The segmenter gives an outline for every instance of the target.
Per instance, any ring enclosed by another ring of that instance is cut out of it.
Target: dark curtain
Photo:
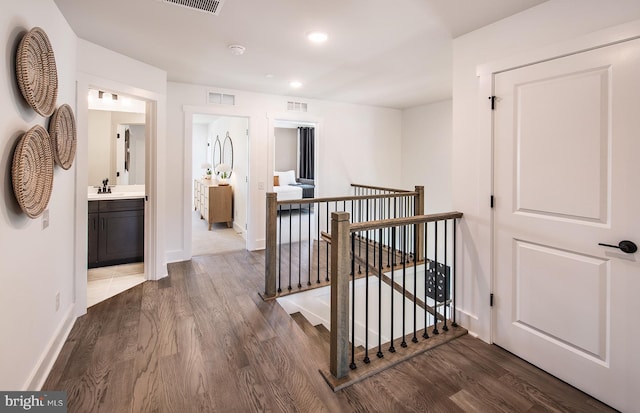
[[[300,178],[309,179],[314,179],[314,127],[298,127],[300,155],[299,157],[300,161],[299,174],[300,172]]]

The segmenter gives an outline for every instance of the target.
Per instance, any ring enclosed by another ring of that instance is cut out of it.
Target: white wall
[[[402,110],[402,189],[412,189],[417,185],[423,185],[425,189],[425,214],[452,211],[451,186],[451,147],[452,125],[452,100],[448,100]]]
[[[0,135],[0,179],[2,190],[2,206],[0,210],[0,320],[0,389],[9,390],[38,389],[48,373],[49,368],[74,319],[74,217],[75,177],[76,163],[67,171],[55,166],[53,188],[49,204],[50,226],[43,230],[42,218],[30,219],[21,211],[13,194],[11,175],[11,163],[17,142],[26,131],[36,124],[48,128],[48,119],[36,114],[23,99],[16,82],[14,67],[16,49],[24,34],[36,25],[47,33],[55,55],[59,87],[57,105],[68,104],[75,110],[75,89],[76,37],[53,2],[48,0],[35,1],[3,0],[0,16],[0,30],[5,57],[0,68],[0,121],[3,131]],[[60,309],[55,308],[55,293],[60,293]]]
[[[293,128],[275,128],[275,137],[274,170],[279,171],[283,171],[292,170],[296,171],[296,176],[299,176],[297,163],[298,143],[298,136],[297,129]]]
[[[458,297],[462,312],[461,324],[487,342],[491,339],[489,297],[492,282],[490,269],[491,245],[491,211],[489,205],[489,197],[491,193],[491,136],[481,132],[490,120],[491,114],[488,104],[488,94],[483,90],[476,73],[479,65],[509,57],[528,55],[528,51],[561,42],[640,17],[640,2],[633,0],[606,1],[600,0],[551,0],[536,7],[454,40],[453,67],[453,107],[452,174],[453,208],[465,213],[460,229],[461,248],[459,252],[458,269],[463,276],[458,291]]]
[[[208,163],[207,152],[212,151],[212,148],[207,146],[208,142],[207,138],[208,136],[208,124],[193,124],[192,157],[192,180],[203,178],[202,177],[205,172],[201,167],[201,164]],[[191,196],[193,200],[193,186],[192,189],[192,194]],[[211,145],[215,142],[214,138]]]
[[[145,125],[130,125],[130,160],[129,171],[130,175],[129,180],[129,185],[144,185],[145,181]]]
[[[182,200],[178,196],[167,198],[167,246],[169,260],[180,260],[189,258],[185,250],[188,235],[185,222],[190,222],[190,184],[191,167],[185,168],[181,154],[185,154],[186,130],[190,133],[191,125],[185,125],[185,112],[249,117],[250,144],[249,179],[249,206],[247,246],[250,250],[264,247],[265,210],[265,193],[272,187],[273,155],[273,121],[277,119],[316,122],[320,125],[316,132],[318,136],[318,189],[316,196],[349,194],[351,183],[375,184],[386,186],[400,186],[400,174],[389,174],[389,169],[400,170],[401,114],[399,110],[303,99],[308,102],[309,112],[305,114],[286,112],[287,97],[168,82],[168,130],[167,153],[173,154],[169,167],[177,173],[167,176],[167,186],[174,194],[182,193]],[[209,89],[236,95],[236,107],[206,104],[206,93]],[[188,151],[187,162],[191,162],[191,151]]]
[[[112,136],[111,125],[111,112],[96,110],[89,110],[88,124],[89,128],[88,133],[88,184],[94,186],[101,185],[102,180],[107,177],[111,177],[111,157],[112,147],[110,137]]]

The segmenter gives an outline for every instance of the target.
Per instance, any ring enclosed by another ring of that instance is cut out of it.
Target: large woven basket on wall
[[[72,166],[76,151],[76,128],[74,115],[71,107],[67,104],[62,104],[54,113],[50,121],[49,129],[49,133],[51,140],[53,154],[56,164],[67,170]]]
[[[51,196],[54,172],[53,167],[54,162],[49,135],[42,126],[36,125],[24,134],[20,139],[14,153],[12,165],[12,180],[14,192],[21,209],[31,218],[36,218],[46,209]]]
[[[58,81],[55,57],[49,40],[45,32],[40,27],[35,27],[24,36],[19,45],[16,60],[16,71],[17,81],[22,94],[31,107],[42,116],[50,116],[55,109],[58,92]]]

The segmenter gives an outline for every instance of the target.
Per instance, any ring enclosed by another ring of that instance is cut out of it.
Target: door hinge
[[[491,96],[487,98],[491,101],[491,110],[495,110],[495,106],[496,96]]]
[[[494,206],[494,197],[492,194],[490,197],[490,206],[493,210]]]
[[[494,295],[492,292],[490,295],[490,307],[493,307],[494,303]]]

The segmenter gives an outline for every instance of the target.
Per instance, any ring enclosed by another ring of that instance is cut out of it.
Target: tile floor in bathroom
[[[141,261],[140,263],[125,264],[91,269],[88,270],[87,297],[87,307],[90,307],[106,299],[118,294],[143,282],[144,280],[144,265]]]

